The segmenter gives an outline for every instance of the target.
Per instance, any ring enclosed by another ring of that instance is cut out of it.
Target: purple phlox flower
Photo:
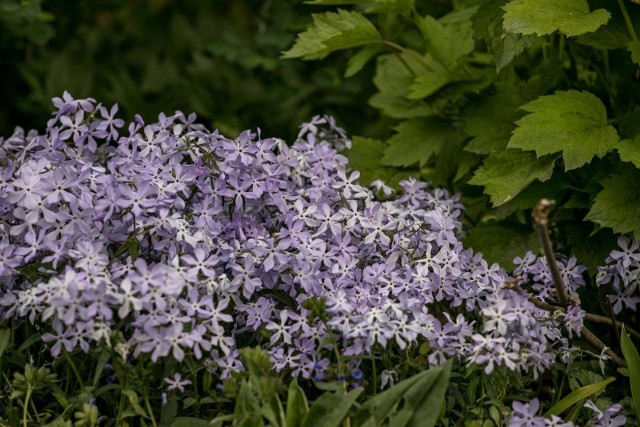
[[[581,336],[581,331],[586,312],[579,307],[581,306],[576,306],[572,305],[567,308],[564,318],[564,323],[571,337],[574,333],[578,336]]]
[[[509,419],[509,427],[545,427],[545,418],[537,416],[537,413],[540,408],[538,399],[534,399],[527,403],[523,403],[515,401],[512,404],[513,411]]]
[[[623,415],[616,415],[623,407],[619,404],[613,404],[603,412],[589,399],[584,406],[594,411],[591,423],[595,427],[620,427],[626,425],[627,418]]]
[[[179,390],[180,392],[184,392],[186,386],[192,384],[192,381],[185,379],[184,381],[180,373],[175,373],[172,379],[171,377],[164,378],[164,380],[168,385],[167,390]]]

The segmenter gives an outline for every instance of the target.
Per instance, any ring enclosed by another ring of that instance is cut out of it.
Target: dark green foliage
[[[153,118],[163,111],[197,112],[200,121],[232,137],[243,129],[260,127],[264,133],[292,140],[297,133],[297,125],[315,114],[329,113],[355,124],[353,129],[366,133],[367,124],[375,121],[376,112],[358,107],[371,90],[370,75],[363,73],[362,78],[345,80],[331,61],[321,64],[279,60],[280,53],[291,44],[297,31],[310,21],[308,13],[312,8],[299,2],[250,0],[205,2],[190,0],[178,2],[147,0],[136,1],[106,0],[70,4],[59,0],[32,1],[3,0],[0,4],[0,92],[3,101],[0,107],[0,135],[9,136],[17,124],[26,128],[41,126],[48,119],[52,97],[59,96],[67,89],[75,98],[92,97],[106,104],[119,103],[122,118],[132,119],[134,113]],[[335,61],[341,64],[346,58],[336,56]]]
[[[475,202],[474,215],[468,218],[473,224],[498,218],[498,222],[472,232],[466,243],[489,255],[487,259],[506,262],[519,250],[536,249],[532,239],[523,237],[533,230],[529,213],[541,197],[555,199],[554,240],[560,252],[589,255],[584,262],[591,266],[604,260],[605,247],[611,249],[611,232],[640,235],[640,208],[636,183],[640,177],[639,119],[640,79],[639,5],[626,1],[614,3],[597,0],[496,0],[423,2],[393,0],[385,1],[325,1],[312,4],[339,5],[350,9],[314,15],[316,20],[326,20],[334,28],[340,28],[342,16],[373,23],[382,38],[360,39],[360,51],[346,33],[331,35],[341,42],[331,46],[333,51],[343,48],[352,52],[346,75],[352,75],[362,63],[377,58],[373,82],[378,90],[368,102],[388,118],[389,135],[381,134],[375,146],[379,163],[360,161],[358,148],[348,154],[367,179],[388,179],[400,170],[463,193],[467,202]],[[284,57],[318,58],[304,54],[314,48],[302,35]],[[571,236],[592,234],[595,225],[610,231],[584,239]],[[498,255],[496,236],[512,245]],[[478,210],[478,186],[484,191],[483,208]],[[374,6],[384,4],[383,12]],[[596,253],[591,247],[603,248]]]

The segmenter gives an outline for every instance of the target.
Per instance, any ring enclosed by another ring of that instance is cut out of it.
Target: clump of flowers
[[[604,285],[610,285],[614,292],[614,294],[608,296],[613,306],[613,310],[615,314],[619,314],[624,308],[635,312],[640,299],[637,295],[640,287],[640,244],[626,236],[622,236],[617,239],[619,250],[613,250],[606,260],[607,266],[599,267],[596,282],[599,286]]]
[[[244,345],[267,346],[275,369],[307,378],[321,376],[335,353],[351,356],[370,354],[374,346],[406,348],[428,341],[428,362],[434,366],[449,357],[482,365],[488,374],[498,366],[540,375],[568,345],[558,321],[534,306],[522,292],[505,288],[507,273],[460,243],[462,206],[457,196],[414,179],[400,181],[401,191],[392,198],[392,189],[380,181],[364,188],[339,151],[351,142],[330,117],[317,117],[302,125],[298,139],[290,146],[275,138],[263,138],[259,131],[243,131],[236,139],[227,138],[196,123],[196,115],[160,115],[157,122],[145,123],[139,115],[128,125],[116,118],[117,106],[106,108],[92,99],[77,100],[66,94],[53,100],[56,108],[44,134],[18,130],[0,143],[0,287],[0,318],[20,318],[42,327],[52,355],[103,345],[114,347],[122,357],[201,359],[223,378],[242,368],[238,350]],[[531,253],[520,264],[520,275],[531,275],[536,293],[544,297],[551,283],[540,263]],[[563,266],[569,288],[581,286],[581,267],[569,259]],[[325,316],[315,320],[305,302],[313,298],[323,301]],[[580,311],[571,313],[571,331],[579,330]],[[377,201],[378,190],[391,200]]]

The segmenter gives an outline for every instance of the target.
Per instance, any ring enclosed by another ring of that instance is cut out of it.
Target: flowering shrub
[[[537,377],[557,361],[567,361],[575,351],[563,330],[579,334],[584,316],[577,302],[560,318],[536,306],[520,287],[510,287],[506,271],[460,244],[462,207],[457,196],[412,179],[402,181],[399,195],[378,180],[369,189],[358,184],[359,172],[348,170],[347,159],[338,153],[351,142],[330,117],[316,117],[303,125],[293,146],[248,130],[231,140],[196,123],[196,115],[159,115],[158,122],[147,124],[138,116],[127,126],[116,116],[117,106],[108,108],[91,99],[75,100],[68,94],[53,100],[56,109],[43,135],[19,130],[1,143],[0,220],[0,318],[36,327],[54,358],[78,349],[111,348],[125,361],[198,360],[222,381],[243,368],[239,349],[257,344],[267,349],[275,371],[320,380],[334,369],[360,383],[362,358],[373,355],[376,348],[423,349],[429,365],[436,366],[451,358],[469,365],[480,364],[488,375],[499,367]],[[540,302],[549,299],[551,282],[542,259],[528,253],[515,270]],[[560,262],[565,284],[572,293],[584,285],[583,268],[573,258]],[[175,367],[165,375],[171,391],[182,390],[192,383]],[[639,260],[612,254],[612,261]],[[614,279],[611,272],[601,283]]]

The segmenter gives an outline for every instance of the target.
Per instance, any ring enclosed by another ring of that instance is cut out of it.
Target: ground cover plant
[[[637,196],[638,92],[637,5],[631,2],[513,0],[509,1],[314,0],[315,16],[301,14],[302,6],[285,2],[186,3],[189,13],[174,13],[170,2],[84,2],[64,19],[58,1],[0,2],[0,48],[9,54],[0,71],[16,100],[0,108],[0,127],[25,112],[47,112],[53,95],[54,113],[33,123],[40,131],[8,130],[0,142],[0,426],[503,426],[636,426],[640,417],[640,364],[637,310],[640,263]],[[303,124],[311,111],[337,112],[340,125],[363,136],[350,137],[331,116],[320,115]],[[101,62],[78,57],[79,51],[100,52]],[[299,133],[286,142],[276,137],[299,126]],[[27,81],[30,95],[21,97],[16,81]],[[264,129],[239,130],[246,122]],[[237,36],[249,32],[252,42]]]
[[[209,425],[208,419],[219,425],[503,425],[622,425],[636,416],[626,374],[637,388],[637,353],[626,332],[621,334],[623,358],[616,343],[609,349],[584,326],[584,320],[624,328],[618,321],[583,311],[578,294],[585,285],[584,268],[573,258],[546,256],[558,267],[549,269],[545,258],[529,253],[517,259],[513,276],[460,243],[462,206],[457,196],[414,179],[401,180],[399,193],[379,181],[365,188],[340,152],[352,143],[331,118],[319,116],[304,124],[292,146],[250,130],[231,140],[196,123],[196,115],[160,115],[157,122],[147,123],[139,115],[129,125],[117,117],[117,106],[104,106],[91,99],[75,99],[67,93],[52,101],[56,108],[44,133],[17,131],[2,141],[1,318],[0,353],[3,375],[1,422],[6,425]],[[598,277],[603,292],[613,292],[614,310],[622,320],[633,319],[637,297],[640,245],[623,236]],[[540,206],[537,222],[546,233],[549,205]]]

